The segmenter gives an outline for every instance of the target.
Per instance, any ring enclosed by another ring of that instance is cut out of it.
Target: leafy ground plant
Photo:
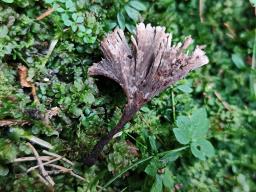
[[[207,140],[206,139],[206,135],[209,128],[209,121],[207,117],[206,110],[202,108],[196,110],[192,113],[191,117],[185,116],[178,116],[176,122],[177,128],[174,128],[173,131],[178,142],[184,145],[189,144],[190,144],[191,151],[194,156],[202,160],[205,160],[207,156],[208,157],[212,157],[214,154],[214,149],[211,143]]]

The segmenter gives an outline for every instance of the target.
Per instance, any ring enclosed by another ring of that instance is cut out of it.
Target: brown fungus
[[[153,27],[149,24],[145,26],[143,23],[137,24],[135,37],[131,36],[132,48],[128,45],[123,30],[117,29],[108,35],[101,43],[101,47],[104,57],[99,63],[94,63],[89,69],[89,75],[94,76],[102,75],[117,82],[122,88],[127,97],[127,103],[124,109],[123,114],[118,124],[94,146],[93,150],[85,157],[85,165],[93,165],[96,161],[103,148],[112,138],[116,134],[122,129],[127,122],[131,120],[134,114],[146,103],[159,93],[185,76],[191,71],[208,63],[208,59],[202,47],[197,46],[194,51],[190,54],[185,53],[187,49],[192,42],[192,38],[189,36],[182,42],[171,46],[172,38],[171,34],[165,33],[165,27]]]

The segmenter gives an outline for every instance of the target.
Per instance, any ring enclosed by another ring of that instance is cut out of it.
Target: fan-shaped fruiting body
[[[127,97],[127,102],[121,119],[117,126],[98,142],[92,151],[92,152],[87,155],[85,162],[88,166],[94,164],[103,148],[115,134],[119,132],[126,123],[131,120],[132,116],[147,102],[153,97],[177,81],[185,76],[191,71],[208,63],[208,59],[201,47],[197,46],[191,54],[186,53],[189,46],[192,42],[192,38],[190,36],[185,39],[183,43],[172,45],[172,36],[165,32],[165,27],[153,27],[149,24],[145,26],[143,23],[137,25],[135,37],[131,36],[131,42],[132,46],[130,47],[126,39],[122,30],[118,29],[108,35],[101,43],[101,47],[104,57],[99,63],[95,63],[89,69],[89,75],[94,76],[102,75],[115,81],[121,86]]]

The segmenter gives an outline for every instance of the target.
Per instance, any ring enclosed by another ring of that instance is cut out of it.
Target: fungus
[[[101,47],[104,57],[99,63],[94,63],[88,70],[90,76],[97,76],[101,75],[116,81],[121,87],[127,97],[127,103],[124,108],[122,116],[119,122],[106,136],[102,137],[94,147],[91,152],[86,155],[85,164],[89,166],[94,164],[104,147],[112,138],[116,134],[121,131],[125,124],[131,120],[134,115],[141,107],[155,96],[177,81],[187,75],[190,71],[200,67],[208,63],[208,59],[203,50],[203,46],[197,46],[191,54],[186,53],[189,46],[192,42],[192,38],[190,36],[185,39],[184,42],[172,45],[172,38],[171,34],[165,33],[165,27],[152,27],[150,24],[146,25],[141,23],[137,25],[135,37],[131,37],[131,47],[129,46],[122,30],[116,29],[105,38],[101,43]]]

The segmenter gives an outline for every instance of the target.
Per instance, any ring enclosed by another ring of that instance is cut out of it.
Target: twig
[[[253,47],[252,60],[251,67],[250,82],[251,95],[254,97],[256,97],[256,78],[255,74],[256,64],[256,28],[254,32],[255,33],[254,36],[254,43]],[[256,7],[255,10],[256,11]],[[256,12],[255,13],[256,16]]]
[[[72,171],[71,170],[70,174],[75,177],[81,180],[85,181],[85,178],[82,177],[76,174]]]
[[[171,95],[172,109],[172,113],[173,121],[177,120],[176,119],[176,115],[175,102],[175,98],[173,89],[171,89]]]
[[[204,21],[203,12],[204,4],[203,0],[199,0],[199,15],[201,23],[205,22]]]
[[[50,152],[45,150],[41,151],[45,154],[55,157],[61,157],[63,161],[67,162],[68,163],[73,166],[74,164],[74,163],[64,157],[61,156],[52,152]]]
[[[52,8],[48,8],[48,10],[36,18],[36,20],[41,20],[46,17],[50,15],[50,14],[54,12],[54,9]]]
[[[45,166],[49,166],[55,168],[59,170],[63,173],[71,173],[69,174],[84,181],[86,180],[82,177],[74,173],[72,169],[68,169],[64,167],[58,165],[52,164],[48,164]]]
[[[233,40],[236,36],[236,34],[234,30],[230,25],[229,23],[225,22],[224,25],[227,29],[229,31],[229,35]]]
[[[52,163],[61,159],[63,157],[58,157],[58,158],[48,161],[44,163],[42,163],[42,166],[44,166],[48,164]],[[27,173],[39,167],[39,165],[32,167],[27,170]]]
[[[47,54],[43,60],[41,64],[42,67],[45,66],[49,59],[58,41],[58,39],[53,39],[50,44],[50,46],[48,50]]]
[[[44,147],[48,149],[53,149],[53,147],[50,143],[35,136],[31,135],[29,136],[23,136],[31,142],[39,145]]]
[[[9,126],[20,125],[21,126],[31,123],[29,121],[21,120],[8,119],[6,120],[0,120],[0,127]]]
[[[48,174],[52,175],[56,175],[64,172],[61,170],[51,170],[53,171],[48,171],[47,170]]]
[[[32,161],[37,160],[37,158],[33,157],[20,157],[22,158],[17,158],[13,160],[13,163],[19,162]],[[50,156],[40,156],[39,158],[43,161],[49,161],[54,158]]]
[[[36,173],[36,176],[39,177],[40,181],[43,183],[47,186],[49,185],[48,181],[42,176],[38,173]]]
[[[53,164],[47,164],[46,166],[52,167],[62,171],[63,173],[67,173],[68,171],[68,173],[72,171],[72,169],[68,169],[62,166]]]
[[[225,109],[230,110],[228,111],[232,111],[232,110],[228,103],[222,99],[221,95],[216,91],[214,91],[214,93],[218,100],[221,102]]]
[[[46,170],[45,170],[43,165],[42,164],[42,160],[40,158],[38,153],[34,147],[34,146],[29,143],[26,144],[30,147],[36,158],[41,172],[42,176],[45,177],[45,178],[48,182],[50,185],[54,186],[55,184],[51,177],[49,176]]]

